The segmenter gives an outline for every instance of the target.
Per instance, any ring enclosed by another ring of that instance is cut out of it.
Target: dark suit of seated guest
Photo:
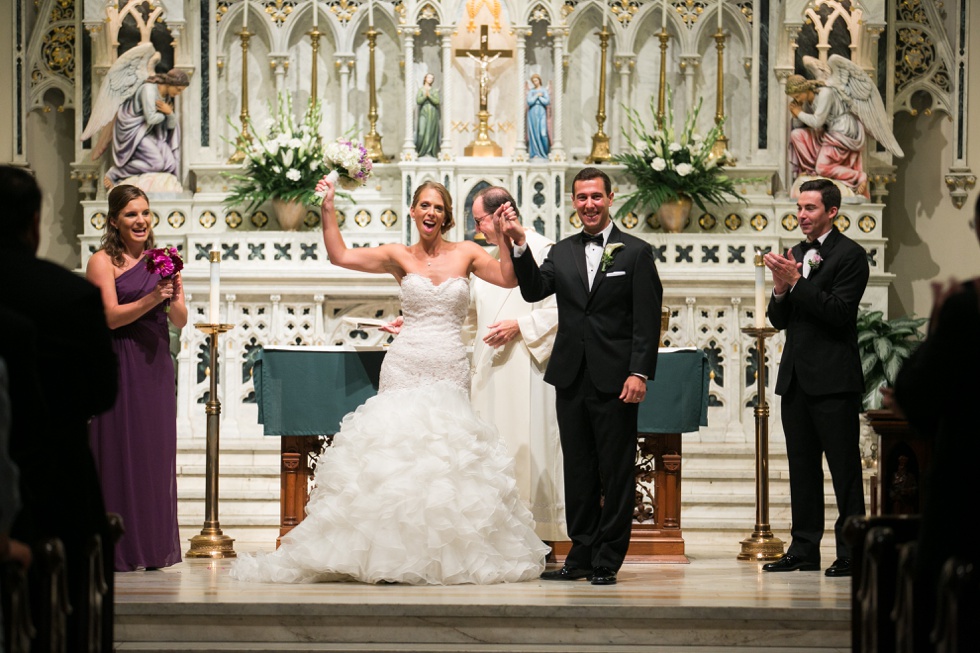
[[[0,278],[5,279],[0,305],[17,312],[30,321],[38,343],[33,372],[40,381],[43,397],[12,402],[11,456],[20,468],[23,511],[11,530],[15,538],[34,543],[44,538],[59,538],[65,547],[70,601],[74,608],[68,619],[68,650],[87,650],[85,616],[88,549],[95,535],[101,536],[105,552],[109,537],[106,513],[88,439],[87,423],[90,417],[111,407],[117,392],[116,362],[99,292],[91,283],[58,265],[37,258],[40,229],[41,190],[27,171],[10,166],[0,166]],[[24,382],[28,368],[14,376],[11,368],[11,388]],[[111,557],[104,561],[104,569],[112,569]]]

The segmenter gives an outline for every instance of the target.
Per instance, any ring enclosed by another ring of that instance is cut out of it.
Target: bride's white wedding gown
[[[519,498],[511,461],[495,428],[476,417],[469,402],[469,365],[459,332],[469,305],[468,279],[454,277],[437,286],[424,276],[409,274],[403,278],[400,293],[405,324],[385,355],[378,394],[344,418],[331,446],[320,457],[305,519],[282,539],[281,547],[273,553],[238,557],[230,574],[240,580],[289,583],[352,580],[374,583],[446,584],[515,582],[539,577],[548,548],[534,535],[532,515]]]

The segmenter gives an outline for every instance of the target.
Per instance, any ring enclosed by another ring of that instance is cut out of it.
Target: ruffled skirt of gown
[[[476,418],[466,393],[447,381],[430,385],[386,391],[374,397],[344,419],[333,443],[320,457],[305,520],[283,538],[280,548],[273,553],[239,557],[233,565],[232,576],[245,581],[292,583],[355,580],[369,583],[394,582],[413,584],[485,584],[522,581],[539,577],[548,548],[534,535],[532,515],[519,499],[510,459],[494,427]]]

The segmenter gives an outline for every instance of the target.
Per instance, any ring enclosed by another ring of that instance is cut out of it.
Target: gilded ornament
[[[362,228],[367,226],[371,222],[372,218],[371,214],[365,209],[360,209],[355,215],[354,220],[357,225]]]
[[[749,222],[752,227],[757,231],[763,231],[768,225],[769,220],[767,216],[761,213],[756,213],[758,214],[753,215]]]
[[[862,232],[867,233],[872,232],[875,228],[877,223],[875,218],[871,215],[866,214],[859,219],[858,226]]]
[[[781,220],[781,224],[786,231],[792,231],[797,228],[799,223],[797,217],[794,213],[786,213]]]
[[[269,221],[268,215],[263,211],[255,211],[251,216],[251,221],[253,225],[257,228],[261,229],[267,225]]]
[[[380,220],[384,226],[389,228],[396,224],[397,220],[397,214],[393,210],[389,209],[384,211],[381,215]]]
[[[242,224],[243,220],[241,214],[237,211],[232,210],[225,214],[225,221],[228,227],[232,229],[236,229]]]
[[[97,212],[92,215],[90,219],[90,225],[97,230],[101,230],[105,228],[106,222],[106,215],[101,212]]]
[[[638,218],[634,212],[630,212],[622,218],[621,223],[626,229],[632,229],[636,227],[638,223]]]
[[[834,224],[841,233],[845,232],[850,226],[851,222],[848,216],[842,214],[838,214],[834,221]]]
[[[740,215],[734,213],[730,213],[725,219],[724,223],[727,229],[731,231],[735,231],[741,227],[743,221]]]
[[[582,224],[581,220],[576,212],[572,212],[569,217],[569,221],[573,228],[577,229],[581,229],[583,225]]]
[[[210,229],[218,221],[214,213],[208,210],[204,210],[200,216],[199,222],[203,228]]]
[[[180,211],[175,210],[168,214],[167,221],[170,226],[174,229],[179,229],[184,223],[186,218],[184,214]]]
[[[717,225],[717,219],[712,214],[708,213],[703,213],[698,220],[698,224],[702,230],[707,231],[713,230]]]

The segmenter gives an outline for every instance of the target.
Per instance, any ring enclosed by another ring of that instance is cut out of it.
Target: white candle
[[[374,27],[374,9],[373,11],[374,4],[373,0],[369,0],[369,27],[372,28]]]
[[[219,320],[219,305],[220,261],[221,255],[219,251],[210,251],[210,284],[209,307],[209,324],[217,324]]]
[[[666,32],[666,27],[667,5],[667,0],[663,0],[662,23],[662,30]]]
[[[606,29],[608,22],[608,14],[609,12],[605,0],[603,0],[602,4],[603,10],[602,9],[603,19],[603,28]]]
[[[316,28],[318,27],[318,4],[319,0],[314,0],[313,7],[313,27]]]
[[[243,30],[247,30],[248,22],[249,5],[248,0],[244,0],[243,9],[243,22],[242,24]]]
[[[756,328],[764,328],[766,324],[765,295],[765,266],[763,262],[763,257],[761,252],[756,252],[754,263],[755,271],[755,301],[754,322]]]
[[[717,25],[718,31],[722,30],[722,23],[723,13],[722,15],[723,7],[723,0],[718,0],[718,6]]]

